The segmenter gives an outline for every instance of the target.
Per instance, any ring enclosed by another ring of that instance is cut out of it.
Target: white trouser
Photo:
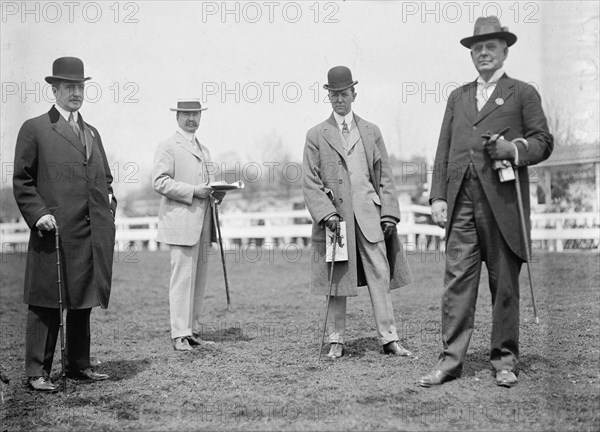
[[[185,246],[171,245],[171,274],[169,296],[171,331],[171,337],[174,338],[193,335],[191,333],[200,331],[201,326],[200,317],[204,294],[207,282],[207,272],[208,256],[207,252],[211,246],[210,238],[212,221],[210,207],[205,214],[200,241],[192,246]]]

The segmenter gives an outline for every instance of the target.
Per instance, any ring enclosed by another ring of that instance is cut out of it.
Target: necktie
[[[344,120],[342,124],[342,134],[346,142],[348,142],[349,134],[350,133],[349,130],[348,125]]]
[[[477,93],[477,108],[480,112],[487,102],[489,98],[488,90],[496,83],[487,82],[489,83],[478,83]]]
[[[72,111],[69,116],[68,122],[69,124],[72,128],[75,134],[78,138],[85,149],[85,142],[78,124],[77,123],[74,119],[74,116]]]

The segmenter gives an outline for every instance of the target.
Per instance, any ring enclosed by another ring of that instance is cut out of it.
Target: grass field
[[[383,355],[377,341],[368,293],[364,289],[348,303],[347,355],[333,362],[325,357],[317,364],[319,332],[324,313],[324,299],[308,294],[309,253],[291,250],[285,255],[277,251],[228,253],[228,262],[233,312],[227,312],[219,255],[212,256],[203,323],[203,337],[217,344],[187,353],[174,352],[170,343],[168,301],[169,256],[167,252],[127,252],[115,257],[113,288],[109,310],[95,309],[92,314],[92,355],[101,371],[111,374],[111,380],[95,383],[68,380],[68,395],[35,393],[27,388],[24,374],[25,306],[21,301],[25,254],[2,255],[1,284],[1,369],[10,382],[1,386],[2,430],[409,430],[424,431],[475,430],[497,431],[598,430],[600,423],[600,267],[598,254],[537,254],[533,268],[540,325],[534,323],[526,272],[522,271],[521,332],[521,369],[519,385],[511,389],[496,387],[488,360],[491,309],[485,270],[480,288],[476,324],[463,377],[438,388],[422,389],[415,384],[419,377],[434,367],[440,348],[440,304],[443,264],[440,255],[409,256],[417,282],[392,293],[401,341],[415,353],[414,358],[396,358]],[[60,357],[57,351],[52,376],[57,379],[60,372]]]

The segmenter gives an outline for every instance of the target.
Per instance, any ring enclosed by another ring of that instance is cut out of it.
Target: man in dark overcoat
[[[66,315],[66,368],[70,377],[94,380],[106,380],[108,375],[95,371],[90,365],[90,314],[93,307],[107,308],[110,294],[115,233],[114,215],[116,203],[111,184],[113,179],[98,130],[84,121],[79,111],[83,102],[85,77],[82,60],[72,57],[62,57],[53,62],[53,74],[45,79],[51,84],[56,103],[49,112],[25,122],[19,132],[15,151],[14,196],[22,214],[31,231],[29,241],[24,284],[24,301],[28,306],[25,363],[29,386],[38,391],[53,391],[58,388],[49,378],[60,324],[55,229],[59,231],[62,268],[62,297]]]
[[[385,353],[403,356],[412,354],[399,343],[390,290],[407,284],[410,280],[410,274],[395,227],[400,219],[400,212],[394,179],[386,148],[379,127],[353,114],[352,105],[356,97],[355,84],[350,69],[338,65],[328,72],[328,83],[323,86],[328,91],[333,113],[328,119],[308,131],[304,150],[303,167],[304,172],[303,185],[304,198],[313,220],[312,233],[311,292],[318,295],[329,295],[328,275],[331,263],[326,263],[326,226],[334,231],[338,230],[340,221],[346,221],[346,240],[348,251],[348,261],[335,262],[333,280],[334,289],[328,305],[332,324],[328,323],[330,348],[329,357],[334,359],[342,356],[345,339],[347,296],[357,296],[357,286],[368,286],[379,340]]]
[[[518,38],[492,16],[476,20],[473,36],[462,39],[461,44],[470,50],[472,60],[479,74],[478,79],[453,91],[448,100],[437,148],[430,199],[433,221],[446,229],[446,261],[442,307],[442,350],[436,368],[417,382],[424,387],[439,385],[461,375],[474,324],[475,309],[482,262],[486,262],[492,301],[491,361],[497,385],[507,387],[517,385],[519,350],[519,274],[521,266],[527,259],[525,240],[521,234],[515,182],[496,169],[498,163],[512,171],[513,166],[518,172],[526,222],[529,222],[529,179],[527,167],[547,159],[553,150],[553,138],[548,129],[539,94],[533,86],[509,77],[502,69],[510,47]],[[495,141],[482,138],[488,131],[495,135]]]

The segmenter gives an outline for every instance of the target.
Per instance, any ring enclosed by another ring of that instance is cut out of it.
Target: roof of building
[[[575,164],[596,163],[600,162],[600,146],[599,142],[594,144],[576,144],[555,146],[554,150],[549,159],[540,163],[539,166],[547,166],[570,165]]]

